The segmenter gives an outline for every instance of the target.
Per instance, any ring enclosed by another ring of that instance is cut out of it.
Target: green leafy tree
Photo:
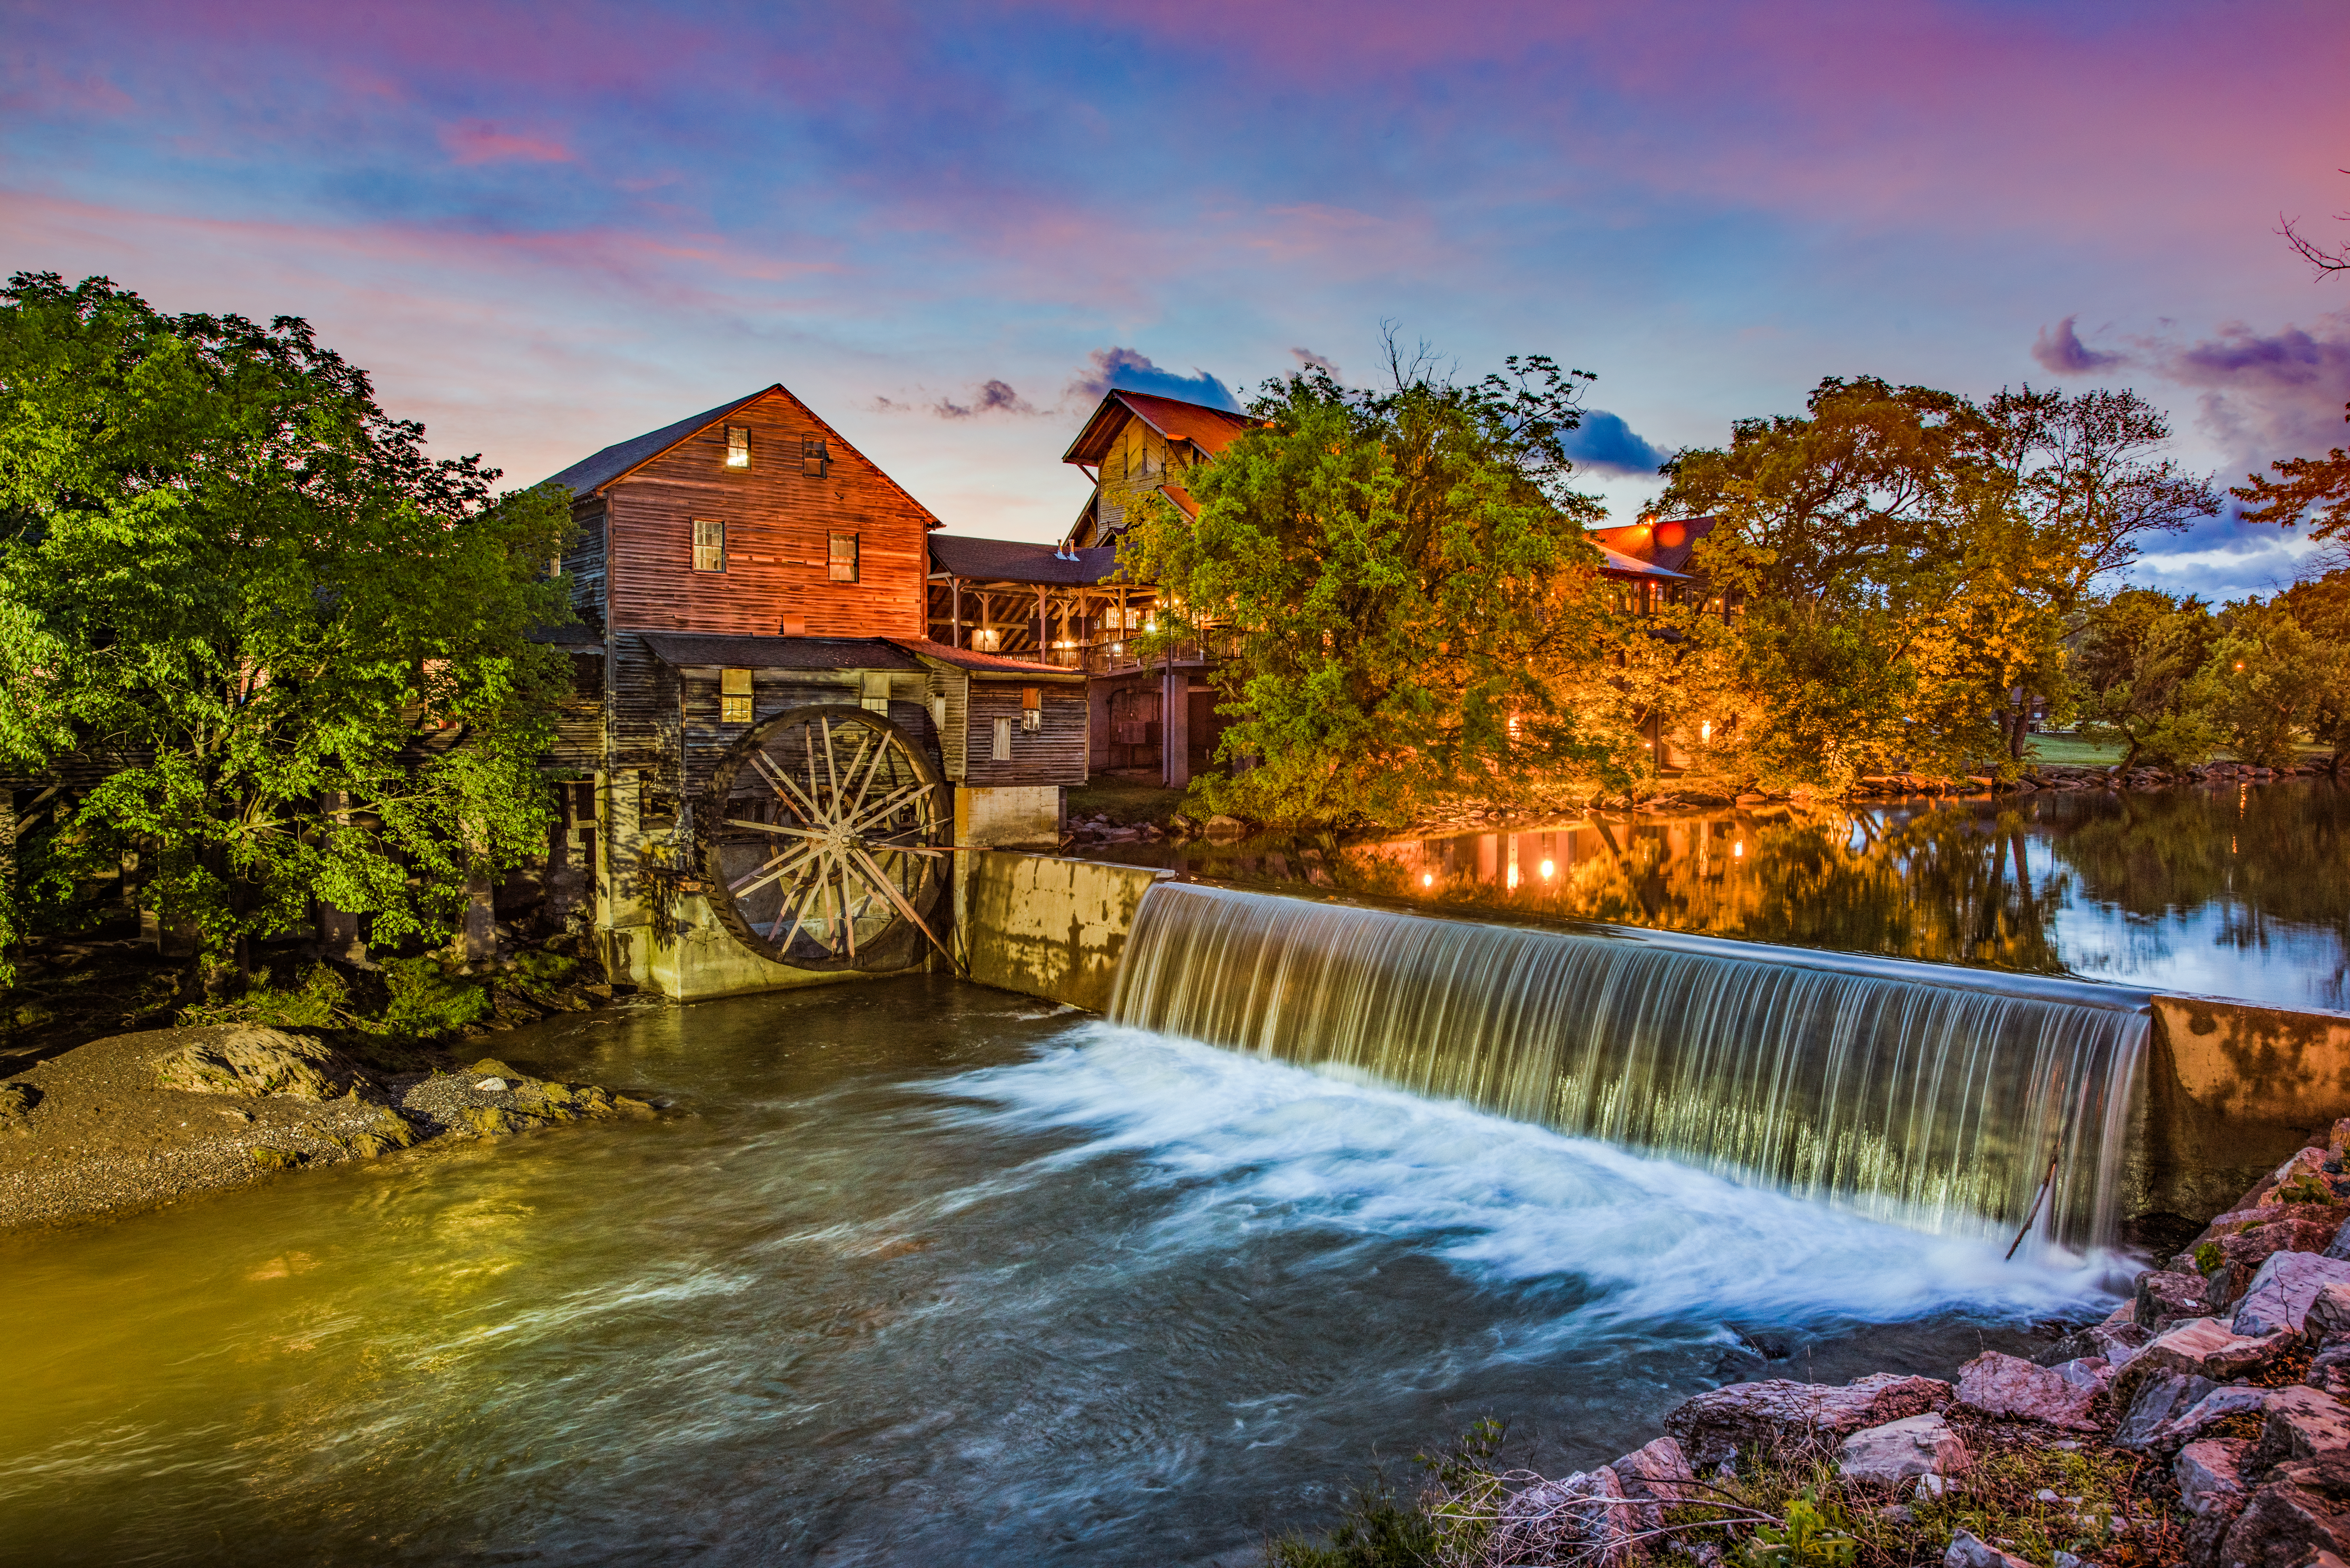
[[[1804,415],[1738,421],[1727,448],[1684,451],[1674,460],[1659,509],[1721,520],[1698,549],[1699,567],[1746,607],[1733,634],[1736,691],[1718,700],[1749,715],[1736,729],[1745,764],[1764,779],[1842,786],[1869,765],[2014,772],[2034,702],[2060,711],[2068,696],[2063,640],[2067,618],[2096,579],[2126,565],[2147,535],[2180,529],[2218,506],[2209,483],[2153,455],[2171,436],[2165,419],[2131,391],[2004,390],[1981,405],[1934,389],[1829,377],[1811,394]]]
[[[542,843],[549,805],[536,764],[568,678],[560,653],[527,640],[533,626],[568,619],[566,587],[547,571],[569,528],[565,496],[545,490],[495,496],[477,458],[430,459],[420,425],[390,419],[375,403],[367,376],[317,343],[302,320],[165,314],[100,277],[69,286],[55,275],[17,275],[0,299],[0,753],[9,773],[38,778],[68,761],[102,772],[60,835],[67,857],[100,866],[136,852],[151,902],[166,920],[194,928],[214,959],[244,940],[305,927],[315,901],[371,915],[379,941],[442,935],[462,904],[467,877],[511,866]]]
[[[2130,588],[2091,605],[2085,612],[2072,666],[2085,718],[2120,735],[2127,747],[2120,766],[2134,767],[2142,758],[2176,765],[2193,765],[2208,758],[2227,738],[2197,700],[2204,689],[2194,683],[2208,659],[2219,627],[2202,602],[2191,596],[2176,597],[2154,589]]]
[[[1157,497],[1140,505],[1118,556],[1128,577],[1159,585],[1162,606],[1146,653],[1208,638],[1224,656],[1215,677],[1229,722],[1222,746],[1235,770],[1195,780],[1195,795],[1207,809],[1288,822],[1400,821],[1451,794],[1506,797],[1570,772],[1606,765],[1607,745],[1585,732],[1561,681],[1607,658],[1605,617],[1586,524],[1604,515],[1596,502],[1572,490],[1563,438],[1579,423],[1577,373],[1541,357],[1507,360],[1508,372],[1466,385],[1432,375],[1425,358],[1397,356],[1391,390],[1347,390],[1318,370],[1268,383],[1251,410],[1263,422],[1186,480],[1201,504],[1196,524]]]
[[[2350,677],[2350,566],[2342,566],[2286,590],[2276,600],[2314,640],[2335,668]],[[2332,769],[2340,777],[2350,762],[2350,680],[2337,680],[2321,692],[2309,722],[2311,738],[2333,748]],[[2350,545],[2337,546],[2334,559],[2350,556]]]
[[[2271,766],[2291,763],[2297,756],[2297,743],[2318,718],[2329,694],[2349,675],[2340,650],[2314,637],[2283,603],[2249,600],[2229,605],[2219,616],[2219,632],[2204,666],[2192,683],[2190,697],[2226,734],[2230,748],[2242,760]]]

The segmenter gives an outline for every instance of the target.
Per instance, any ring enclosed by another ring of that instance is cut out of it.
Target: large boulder
[[[2316,1252],[2278,1251],[2266,1258],[2251,1280],[2235,1313],[2232,1327],[2238,1334],[2264,1335],[2283,1329],[2301,1334],[2318,1294],[2327,1286],[2350,1286],[2350,1261],[2329,1259]]]
[[[1967,1469],[1973,1461],[1964,1444],[1940,1415],[1930,1413],[1901,1419],[1853,1433],[1844,1439],[1837,1451],[1837,1468],[1846,1480],[1894,1485],[1922,1475],[1949,1476]]]
[[[1961,1366],[1956,1398],[1960,1406],[1989,1415],[2031,1420],[2068,1429],[2085,1431],[2096,1429],[2087,1412],[2101,1387],[2094,1378],[2085,1385],[2072,1380],[2056,1369],[2043,1368],[2020,1357],[1988,1351]]]
[[[2330,1454],[2315,1459],[2282,1465],[2252,1495],[2226,1537],[2218,1557],[2231,1568],[2302,1568],[2322,1552],[2350,1555],[2350,1455]]]
[[[2116,1397],[2125,1402],[2134,1399],[2134,1388],[2140,1380],[2159,1371],[2176,1371],[2224,1382],[2256,1371],[2280,1355],[2298,1336],[2287,1328],[2262,1334],[2241,1334],[2217,1318],[2205,1317],[2188,1321],[2163,1332],[2148,1344],[2116,1378]]]
[[[2152,1432],[2147,1447],[2163,1448],[2199,1438],[2204,1431],[2230,1417],[2262,1411],[2271,1390],[2255,1386],[2235,1385],[2215,1387],[2179,1414],[2168,1417]]]
[[[2255,1472],[2280,1462],[2308,1459],[2350,1449],[2350,1408],[2328,1395],[2305,1386],[2294,1386],[2269,1391],[2262,1402],[2263,1427],[2251,1462]]]
[[[1838,1387],[1777,1379],[1731,1385],[1691,1397],[1665,1417],[1666,1431],[1677,1438],[1692,1464],[1707,1469],[1730,1460],[1741,1447],[1803,1443],[1822,1448],[1838,1442],[1853,1431],[1947,1407],[1955,1395],[1950,1384],[1935,1379],[1877,1373]]]
[[[1662,1437],[1616,1460],[1608,1468],[1615,1473],[1624,1493],[1634,1508],[1640,1530],[1652,1531],[1661,1527],[1663,1509],[1681,1502],[1700,1501],[1711,1493],[1691,1484],[1697,1478],[1680,1446],[1672,1437]]]
[[[231,1027],[202,1031],[201,1037],[161,1056],[154,1066],[160,1088],[248,1096],[278,1096],[319,1102],[347,1094],[369,1080],[356,1064],[315,1038],[269,1028]]]
[[[1512,1495],[1503,1505],[1487,1543],[1484,1563],[1497,1568],[1571,1561],[1596,1568],[1622,1568],[1631,1561],[1637,1514],[1615,1469],[1605,1468],[1536,1485]]]

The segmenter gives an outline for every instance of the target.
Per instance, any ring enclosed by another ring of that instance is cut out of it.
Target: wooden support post
[[[951,620],[950,647],[962,648],[962,579],[958,576],[950,578],[951,589]]]
[[[328,958],[369,968],[365,945],[360,941],[358,914],[323,902],[318,905],[318,934],[322,953]],[[349,831],[350,817],[347,794],[330,790],[323,793],[321,804],[331,825],[330,834],[338,837]]]

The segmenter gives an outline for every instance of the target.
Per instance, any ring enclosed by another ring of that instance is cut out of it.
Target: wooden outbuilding
[[[613,974],[683,997],[773,988],[848,971],[885,971],[918,964],[940,943],[954,845],[1056,839],[1064,789],[1087,778],[1085,676],[1078,670],[933,641],[926,623],[932,514],[793,394],[778,384],[598,452],[552,477],[571,490],[578,536],[562,561],[583,626],[559,634],[582,678],[556,761],[588,776],[568,793],[562,846],[593,866],[594,928]]]

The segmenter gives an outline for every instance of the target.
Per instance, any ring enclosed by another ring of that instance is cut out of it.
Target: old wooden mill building
[[[1250,427],[1243,414],[1122,389],[1107,394],[1065,454],[1094,484],[1072,528],[1054,545],[941,535],[939,520],[786,389],[778,384],[598,452],[553,477],[573,492],[577,536],[564,560],[581,623],[554,634],[573,655],[578,681],[555,765],[574,777],[546,881],[592,903],[596,936],[613,975],[686,998],[796,985],[848,971],[901,971],[942,950],[956,847],[1057,840],[1066,789],[1108,771],[1180,787],[1211,762],[1218,736],[1211,648],[1182,647],[1146,663],[1131,649],[1158,607],[1150,587],[1117,581],[1116,547],[1137,496],[1151,491],[1196,517],[1184,476]],[[1611,549],[1608,575],[1659,584],[1686,575]]]

